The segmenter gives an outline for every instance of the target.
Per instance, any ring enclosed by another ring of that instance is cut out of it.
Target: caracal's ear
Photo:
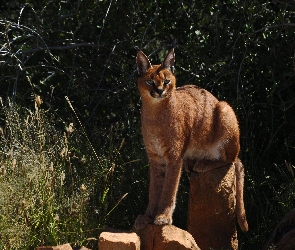
[[[173,72],[172,73],[174,72],[174,67],[175,57],[174,48],[172,48],[168,53],[165,58],[162,64],[163,67]]]
[[[143,76],[150,67],[152,67],[152,66],[149,60],[145,54],[141,51],[138,51],[136,59],[137,67],[138,74],[141,76]]]

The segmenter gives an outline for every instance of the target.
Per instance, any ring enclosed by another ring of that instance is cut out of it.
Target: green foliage
[[[45,0],[5,1],[0,4],[0,43],[1,49],[0,72],[0,91],[7,108],[9,99],[13,106],[29,107],[32,93],[41,95],[50,114],[55,114],[51,119],[55,132],[64,129],[64,125],[55,121],[61,119],[68,124],[79,119],[94,148],[86,147],[93,162],[85,169],[81,162],[74,173],[69,170],[69,160],[59,163],[67,169],[66,176],[72,176],[77,186],[73,189],[71,182],[65,184],[67,189],[78,192],[79,186],[88,182],[91,188],[87,210],[98,223],[129,230],[137,214],[143,213],[147,203],[148,172],[147,161],[141,139],[139,121],[140,101],[136,86],[135,45],[149,55],[154,63],[160,62],[169,48],[176,46],[176,72],[179,85],[190,83],[206,88],[220,99],[228,101],[237,112],[241,129],[241,157],[247,172],[245,193],[247,214],[250,225],[250,234],[239,234],[242,249],[260,248],[280,218],[294,206],[294,162],[295,134],[294,129],[295,105],[294,70],[295,8],[292,0],[274,1],[239,1],[235,0],[185,1],[167,0],[163,1],[81,0],[69,1]],[[181,184],[175,216],[175,224],[185,228],[184,214],[187,206],[188,178],[184,175]],[[69,150],[80,158],[85,154],[85,144],[90,145],[83,131],[82,138]],[[64,96],[69,97],[77,113],[71,112]],[[93,150],[104,159],[101,163],[96,162]],[[45,144],[48,148],[55,144],[52,138]],[[108,214],[122,197],[125,197],[112,212]],[[67,145],[62,134],[59,141]],[[46,166],[52,162],[57,166],[52,156]],[[39,147],[41,137],[35,136]],[[54,213],[60,210],[54,206]],[[99,169],[104,169],[102,176]]]

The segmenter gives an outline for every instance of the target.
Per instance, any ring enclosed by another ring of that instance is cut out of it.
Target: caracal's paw
[[[139,215],[136,220],[133,226],[133,229],[136,230],[140,230],[144,228],[145,228],[146,225],[149,224],[153,223],[153,219],[149,216],[145,215]]]
[[[161,214],[157,216],[156,217],[154,221],[154,224],[159,225],[171,225],[172,223],[172,218],[169,216],[162,214]]]

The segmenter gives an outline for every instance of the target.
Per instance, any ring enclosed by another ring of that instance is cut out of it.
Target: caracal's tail
[[[244,172],[244,168],[242,163],[239,158],[238,161],[234,163],[235,167],[236,177],[236,209],[237,219],[240,226],[241,230],[245,232],[248,231],[248,225],[246,217],[245,209],[244,204],[244,176],[245,176]]]

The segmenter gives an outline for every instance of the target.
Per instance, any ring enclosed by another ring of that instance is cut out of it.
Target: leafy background
[[[247,234],[239,233],[240,249],[259,249],[283,215],[294,207],[295,89],[295,51],[295,8],[294,1],[241,1],[235,0],[185,1],[165,0],[161,1],[115,0],[26,0],[0,2],[0,15],[0,85],[2,101],[1,126],[4,147],[1,152],[2,176],[0,180],[2,190],[6,190],[9,180],[7,176],[17,166],[21,168],[25,152],[15,150],[20,141],[22,146],[28,142],[24,134],[36,134],[35,142],[41,139],[47,147],[32,144],[27,145],[37,157],[39,164],[49,171],[41,172],[37,179],[47,179],[53,161],[59,180],[64,173],[66,181],[58,186],[54,184],[52,210],[40,213],[37,222],[44,216],[56,225],[50,231],[47,227],[41,237],[35,223],[28,223],[28,212],[15,212],[18,204],[25,211],[32,209],[31,216],[36,212],[24,196],[11,201],[9,207],[3,200],[2,207],[7,213],[1,217],[0,241],[3,249],[28,249],[41,244],[53,244],[67,242],[92,245],[104,225],[124,230],[130,229],[137,215],[144,212],[147,202],[148,164],[140,134],[140,99],[136,85],[135,46],[140,47],[156,64],[162,60],[168,49],[175,46],[176,56],[176,73],[179,86],[189,83],[198,85],[210,91],[221,100],[225,100],[233,106],[239,119],[241,131],[241,158],[246,168],[245,201],[250,230]],[[175,226],[185,228],[189,178],[185,173],[182,178],[174,221]],[[9,231],[14,224],[9,220],[18,213],[20,222],[31,241],[25,243],[21,238],[12,240]],[[79,216],[70,216],[73,229],[64,234],[70,226],[64,218],[73,214],[73,202],[66,203],[66,198],[79,204]],[[58,151],[45,161],[40,155],[48,154],[50,147]],[[63,199],[68,208],[62,211],[56,204]],[[36,96],[41,96],[43,102],[40,107],[34,103]],[[20,182],[29,177],[27,173],[19,172]],[[65,132],[71,122],[75,129],[73,133]],[[58,137],[59,146],[49,138]],[[28,115],[32,115],[28,123],[22,124]],[[82,194],[87,196],[85,203],[79,198]],[[87,195],[84,191],[82,184],[87,186]],[[61,154],[62,150],[68,147],[66,154]],[[73,108],[68,103],[65,96],[69,98]],[[73,234],[78,228],[81,233]],[[35,130],[29,130],[29,123]],[[60,213],[58,221],[56,213]]]

